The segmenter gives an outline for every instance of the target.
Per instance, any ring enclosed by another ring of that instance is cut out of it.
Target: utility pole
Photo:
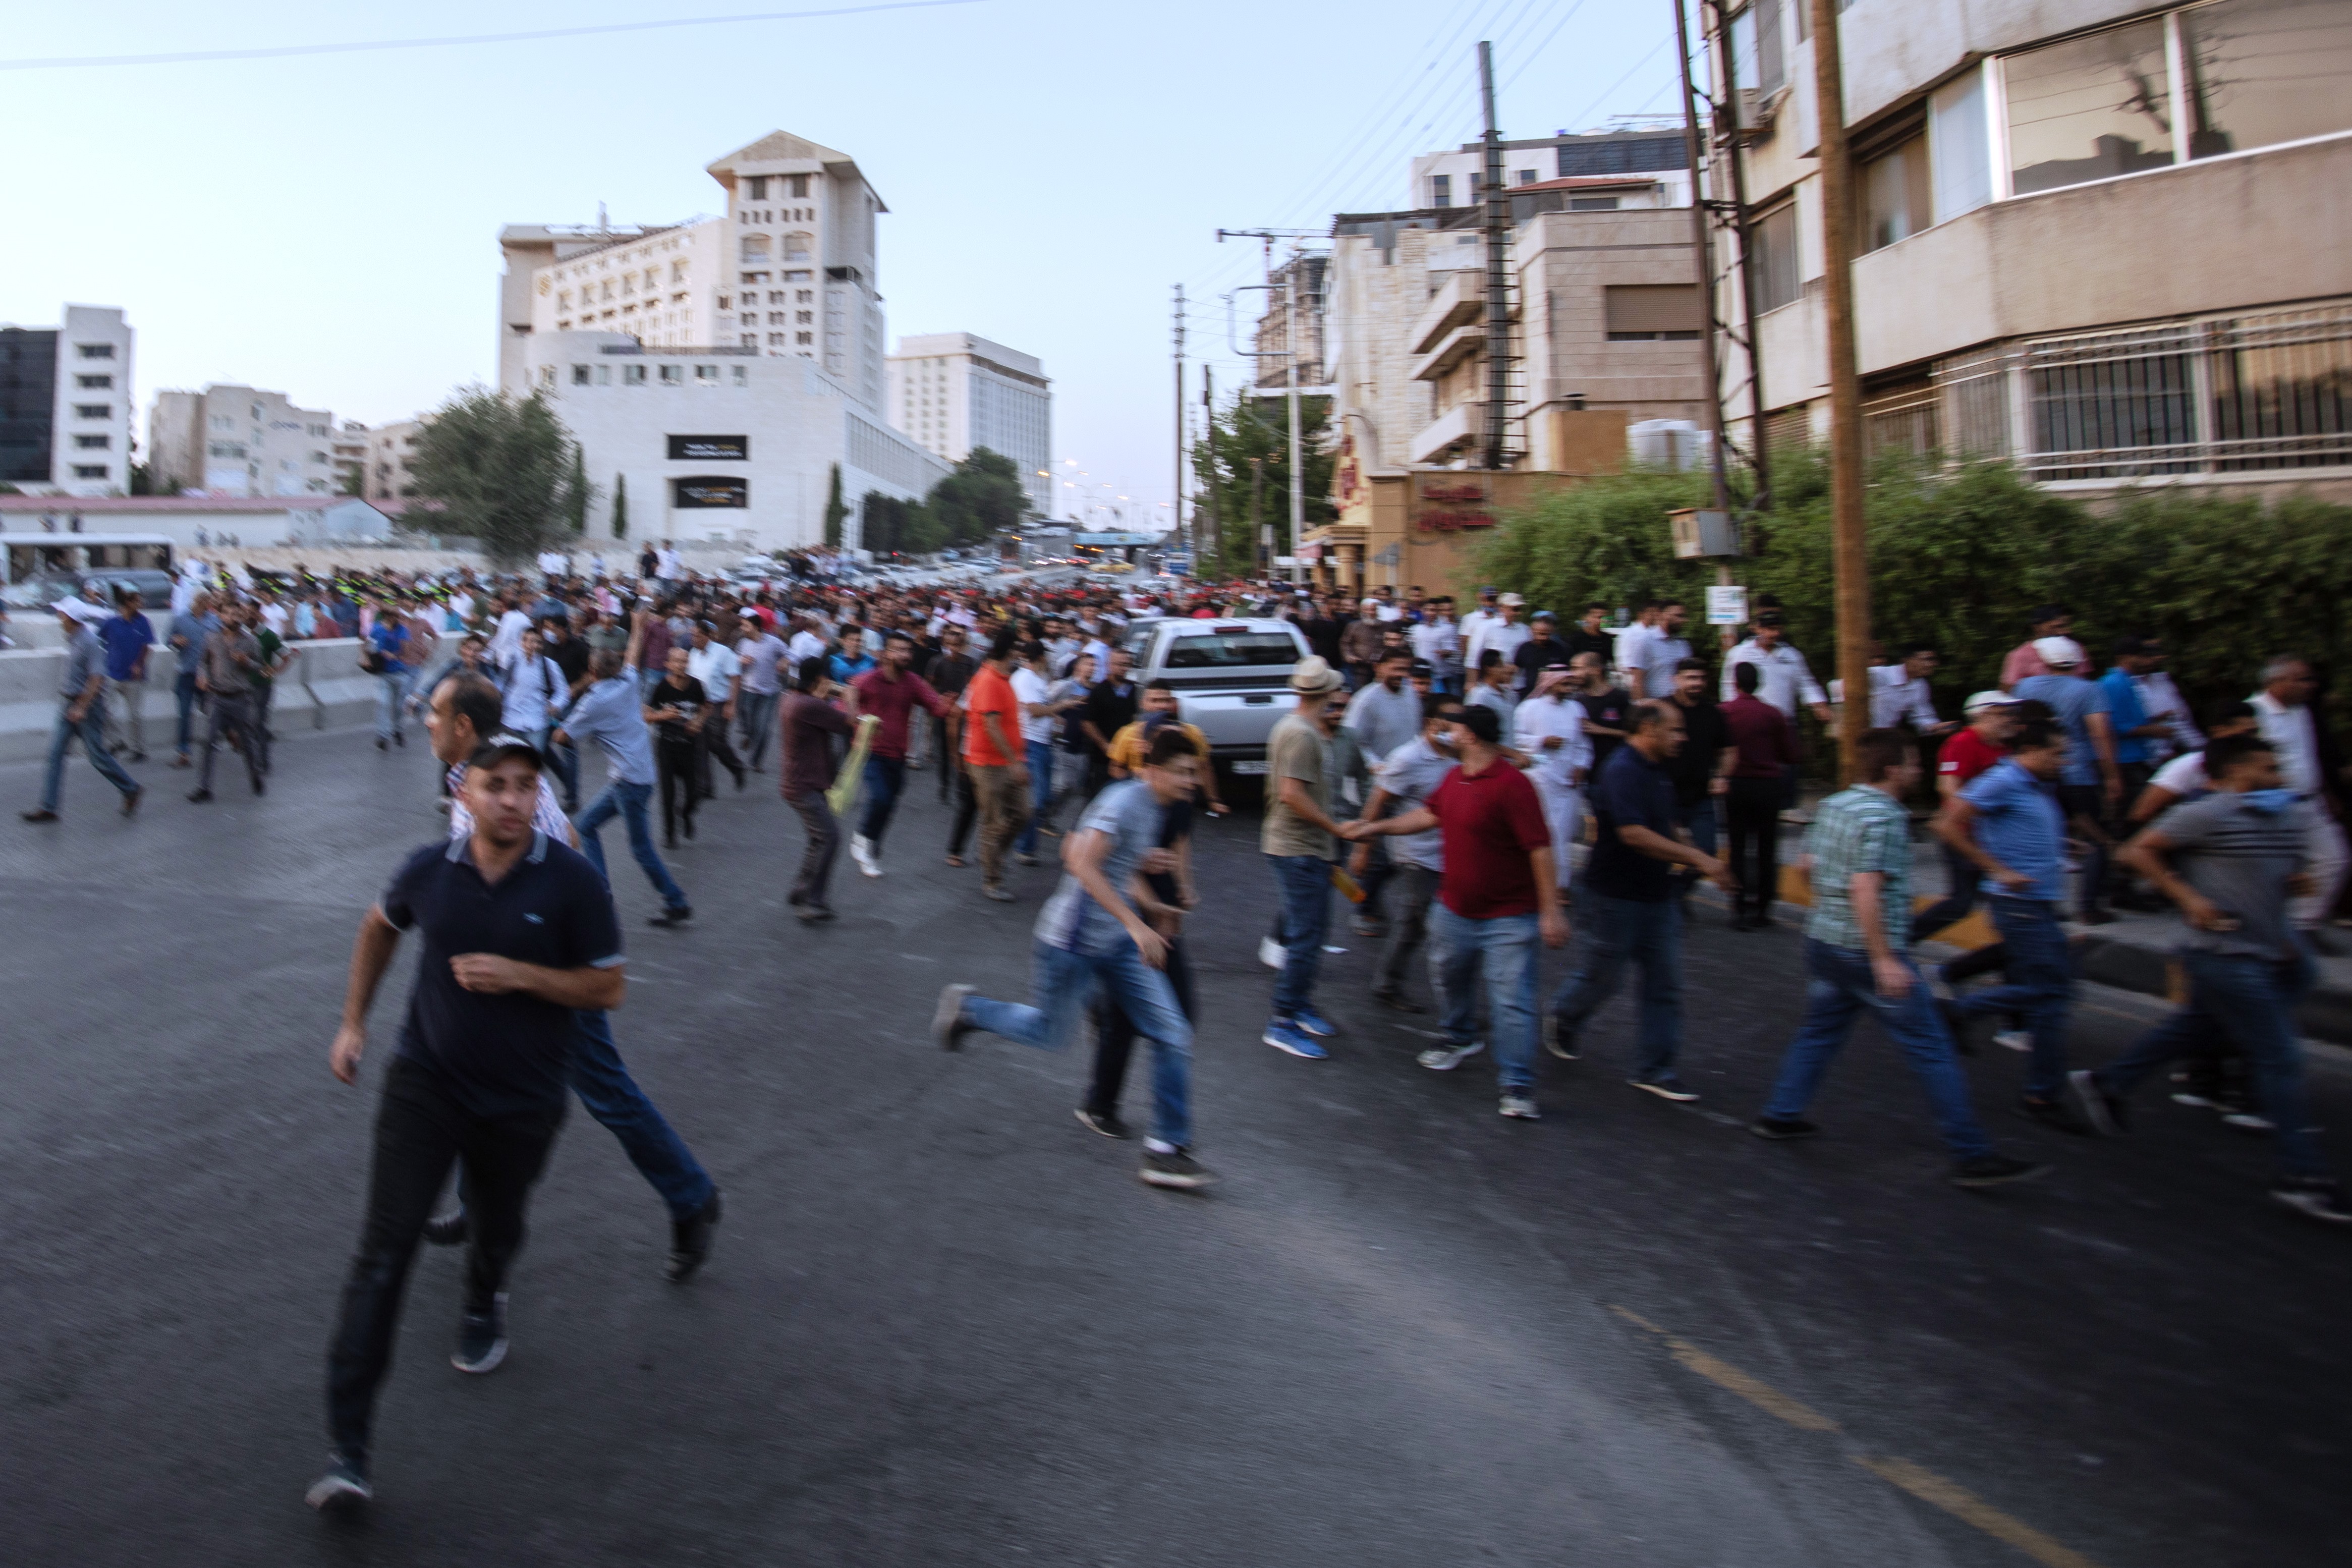
[[[1216,459],[1213,365],[1204,363],[1202,400],[1204,411],[1204,436],[1209,467],[1202,484],[1207,504],[1205,534],[1201,531],[1196,511],[1195,576],[1214,550],[1222,567],[1222,538],[1220,514],[1220,488]]]
[[[1714,26],[1701,28],[1707,37],[1709,55],[1722,69],[1720,110],[1727,190],[1739,258],[1741,319],[1747,363],[1750,415],[1749,458],[1755,479],[1751,509],[1764,510],[1772,505],[1769,444],[1766,417],[1766,397],[1757,331],[1759,299],[1750,207],[1748,197],[1740,105],[1723,0],[1703,0],[1702,19],[1712,12]]]
[[[1711,442],[1711,470],[1714,507],[1727,516],[1732,509],[1727,479],[1722,387],[1716,334],[1714,246],[1703,178],[1702,142],[1689,58],[1689,41],[1683,0],[1673,0],[1675,16],[1686,160],[1690,181],[1693,258],[1705,320],[1700,335],[1703,366],[1707,390],[1706,408]],[[1728,567],[1718,567],[1718,581],[1728,583]]]
[[[1291,576],[1295,586],[1305,582],[1305,567],[1298,555],[1304,527],[1304,467],[1297,364],[1297,319],[1294,305],[1298,270],[1295,255],[1290,280],[1279,287],[1285,313],[1284,341],[1287,346],[1282,351],[1243,351],[1234,340],[1231,310],[1234,294],[1254,289],[1268,292],[1270,310],[1278,287],[1272,282],[1271,247],[1274,238],[1283,235],[1297,236],[1310,232],[1267,230],[1232,231],[1220,228],[1216,233],[1220,244],[1227,236],[1260,237],[1263,243],[1268,281],[1260,285],[1244,286],[1227,294],[1229,343],[1235,355],[1253,358],[1285,357],[1286,364],[1286,386],[1288,423],[1290,484],[1289,495]]]
[[[1491,43],[1481,40],[1477,51],[1484,126],[1486,289],[1486,344],[1488,405],[1483,447],[1483,467],[1496,471],[1506,468],[1506,440],[1509,392],[1509,347],[1508,246],[1510,223],[1509,198],[1504,177],[1504,153],[1497,121]]]
[[[1871,620],[1864,510],[1863,436],[1851,268],[1854,226],[1852,155],[1844,118],[1838,0],[1810,0],[1815,65],[1815,99],[1818,107],[1831,414],[1831,466],[1838,670],[1846,693],[1842,728],[1844,782],[1855,782],[1854,746],[1868,726],[1870,712],[1867,657]]]
[[[1185,299],[1183,287],[1180,282],[1174,289],[1173,354],[1174,360],[1174,458],[1172,471],[1172,522],[1178,533],[1185,531],[1184,513],[1185,486],[1186,413],[1184,358],[1185,323]],[[1191,531],[1197,534],[1197,525]]]

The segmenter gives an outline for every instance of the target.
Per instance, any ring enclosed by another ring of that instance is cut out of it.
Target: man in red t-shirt
[[[1976,778],[2009,754],[2008,740],[2015,729],[2014,709],[2019,700],[1998,689],[1977,692],[1963,704],[1968,725],[1944,742],[1937,754],[1937,777],[1939,798],[1948,802]],[[1975,906],[1981,873],[1974,864],[1946,845],[1947,891],[1943,899],[1914,917],[1909,940],[1915,944],[1964,918]],[[1966,972],[1974,973],[1995,964],[1992,960]]]
[[[1486,1047],[1475,1037],[1475,996],[1482,969],[1501,1091],[1500,1113],[1513,1119],[1535,1121],[1540,1115],[1532,1092],[1538,1029],[1536,1005],[1537,946],[1563,947],[1570,929],[1559,907],[1549,835],[1536,787],[1502,754],[1499,716],[1491,708],[1469,707],[1453,719],[1450,740],[1460,760],[1417,810],[1377,822],[1351,822],[1342,831],[1349,839],[1441,830],[1444,868],[1429,928],[1433,969],[1444,1013],[1445,1044],[1420,1053],[1421,1066],[1448,1071]]]
[[[1021,737],[1020,703],[1009,681],[1019,634],[1009,625],[997,631],[987,656],[967,687],[963,755],[982,818],[979,849],[985,897],[1009,902],[1015,897],[1001,884],[1003,852],[1025,821],[1028,775]]]
[[[850,681],[852,719],[870,713],[878,718],[863,777],[866,803],[858,830],[852,839],[852,857],[865,876],[878,879],[880,845],[905,784],[912,710],[919,705],[942,719],[953,708],[921,677],[911,671],[916,645],[910,633],[896,629],[884,639],[881,663]]]

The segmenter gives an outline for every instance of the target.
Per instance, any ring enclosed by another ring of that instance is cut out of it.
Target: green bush
[[[2286,651],[2310,658],[2324,676],[2352,673],[2352,507],[2297,495],[2272,504],[2197,489],[2134,490],[2096,507],[2029,485],[2006,463],[1978,463],[1949,468],[1899,455],[1874,465],[1866,499],[1874,637],[1886,647],[1927,640],[1945,656],[1934,686],[1939,712],[1955,717],[1966,694],[1995,684],[2002,656],[2026,637],[2031,609],[2054,600],[2075,611],[2075,634],[2104,669],[2113,638],[2131,633],[2162,637],[2175,679],[2197,712],[2251,693],[2265,659]],[[1642,469],[1556,492],[1508,516],[1475,556],[1477,578],[1515,589],[1568,616],[1590,598],[1629,606],[1663,591],[1685,595],[1696,622],[1717,563],[1673,559],[1666,511],[1706,503],[1706,477]],[[1777,507],[1749,524],[1746,556],[1730,563],[1734,580],[1781,600],[1794,642],[1825,684],[1837,662],[1827,469],[1819,452],[1776,453]],[[2340,678],[2328,700],[2331,722],[2352,714]],[[1694,649],[1712,658],[1715,640],[1695,626]]]

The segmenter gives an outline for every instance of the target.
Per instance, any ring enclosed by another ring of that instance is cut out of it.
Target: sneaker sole
[[[1302,1050],[1296,1046],[1276,1038],[1270,1032],[1262,1036],[1262,1043],[1302,1059],[1328,1059],[1328,1052]]]
[[[1304,1023],[1294,1020],[1302,1033],[1318,1040],[1335,1037],[1339,1032],[1335,1026],[1327,1024],[1321,1027],[1311,1026]]]
[[[2075,1069],[2068,1073],[2068,1086],[2084,1118],[2097,1134],[2110,1137],[2119,1135],[2122,1129],[2097,1087],[2090,1069]]]
[[[2315,1195],[2290,1194],[2274,1191],[2270,1194],[2274,1202],[2319,1222],[2335,1225],[2352,1224],[2352,1212],[2328,1209]]]
[[[944,1050],[952,1051],[961,1048],[955,1027],[961,1020],[963,1003],[977,990],[973,985],[958,984],[944,987],[939,1000],[931,1027],[934,1043]]]
[[[305,1502],[315,1510],[331,1511],[352,1508],[371,1500],[371,1490],[340,1477],[327,1477],[314,1483],[305,1494]]]
[[[1757,1123],[1751,1123],[1747,1130],[1753,1135],[1767,1142],[1789,1142],[1802,1141],[1821,1136],[1818,1128],[1810,1128],[1801,1131],[1771,1129]]]
[[[1664,1086],[1636,1079],[1627,1080],[1630,1086],[1673,1103],[1689,1103],[1697,1101],[1701,1097],[1696,1093],[1686,1089],[1670,1089]]]
[[[1531,1109],[1522,1110],[1507,1108],[1498,1108],[1500,1115],[1507,1119],[1534,1121],[1540,1121],[1541,1117],[1539,1110]]]
[[[1967,1189],[1975,1190],[2034,1180],[2049,1173],[2051,1167],[2045,1164],[2035,1164],[2015,1173],[1997,1176],[1952,1177],[1953,1185]]]
[[[1450,1049],[1434,1049],[1421,1053],[1416,1058],[1417,1063],[1426,1068],[1436,1071],[1450,1071],[1486,1049],[1483,1042],[1467,1047]]]
[[[508,1354],[509,1342],[500,1338],[480,1360],[469,1363],[464,1359],[462,1352],[452,1353],[451,1363],[457,1370],[470,1375],[486,1375],[495,1371],[502,1364]]]
[[[1100,1124],[1082,1109],[1074,1111],[1074,1115],[1080,1124],[1097,1134],[1115,1139],[1126,1139],[1131,1135],[1128,1131],[1110,1129]]]
[[[1217,1178],[1204,1173],[1192,1176],[1147,1171],[1139,1171],[1139,1179],[1146,1184],[1170,1190],[1196,1191],[1213,1184]]]

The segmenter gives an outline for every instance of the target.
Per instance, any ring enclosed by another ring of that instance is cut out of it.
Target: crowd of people
[[[1416,1061],[1444,1073],[1491,1053],[1503,1117],[1540,1120],[1539,1063],[1586,1056],[1601,1008],[1632,984],[1631,1087],[1683,1105],[1687,928],[1717,902],[1736,932],[1801,919],[1805,1004],[1749,1131],[1777,1143],[1821,1135],[1808,1113],[1856,1020],[1871,1016],[1916,1073],[1961,1187],[2032,1179],[2044,1164],[1998,1148],[1977,1112],[1967,1065],[1980,1032],[2029,1056],[2016,1111],[2042,1130],[2087,1137],[2123,1133],[2136,1089],[2168,1072],[2173,1097],[2273,1141],[2275,1200],[2317,1220],[2352,1222],[2310,1128],[2294,1014],[2331,935],[2347,863],[2341,814],[2352,777],[2316,708],[2311,665],[2287,655],[2250,674],[2247,699],[2193,716],[2149,637],[2117,638],[2099,670],[2060,605],[2040,611],[1992,684],[1941,716],[1934,647],[1903,644],[1873,666],[1848,787],[1808,803],[1804,783],[1846,692],[1821,682],[1769,601],[1736,631],[1697,640],[1678,600],[1558,616],[1489,587],[1465,613],[1415,588],[1345,601],[1265,584],[1142,591],[1043,581],[908,587],[794,565],[761,579],[698,577],[658,548],[632,563],[544,558],[537,574],[189,580],[157,637],[139,602],[58,606],[68,649],[39,821],[57,816],[64,756],[75,742],[134,812],[147,737],[136,697],[151,658],[176,661],[174,763],[197,770],[191,800],[210,801],[224,743],[266,793],[273,689],[297,644],[328,636],[378,684],[374,744],[394,752],[421,728],[449,833],[404,864],[361,931],[333,1068],[355,1074],[373,995],[407,930],[425,952],[383,1100],[367,1213],[330,1361],[334,1463],[311,1495],[323,1507],[366,1496],[370,1415],[413,1253],[423,1243],[468,1247],[456,1364],[483,1373],[506,1354],[504,1283],[568,1089],[614,1133],[668,1211],[670,1279],[690,1279],[709,1256],[720,1193],[624,1066],[610,1018],[626,990],[601,830],[616,817],[672,931],[696,912],[663,853],[697,837],[702,804],[772,774],[804,839],[787,902],[809,927],[835,920],[843,847],[856,879],[880,879],[907,857],[901,806],[926,787],[940,804],[939,864],[997,903],[1041,896],[1025,1002],[947,985],[931,1017],[935,1043],[962,1052],[981,1035],[1059,1049],[1090,1019],[1096,1057],[1076,1119],[1107,1138],[1136,1138],[1119,1105],[1138,1038],[1152,1058],[1138,1175],[1158,1188],[1207,1187],[1192,1117],[1194,829],[1228,810],[1208,743],[1171,686],[1129,668],[1137,631],[1156,616],[1261,617],[1296,625],[1287,710],[1268,738],[1258,840],[1269,882],[1217,889],[1265,910],[1265,1045],[1304,1061],[1329,1060],[1342,1027],[1321,999],[1336,910],[1376,949],[1362,984],[1373,1006],[1434,1023]],[[2130,909],[2178,909],[2181,1005],[2118,1061],[2087,1068],[2069,1049],[2076,938]],[[1914,898],[1922,837],[1942,860],[1941,897]],[[450,1166],[462,1166],[461,1205],[435,1214]],[[1565,950],[1564,973],[1542,994],[1544,952]],[[1918,955],[1937,937],[1965,938],[1941,964]]]

